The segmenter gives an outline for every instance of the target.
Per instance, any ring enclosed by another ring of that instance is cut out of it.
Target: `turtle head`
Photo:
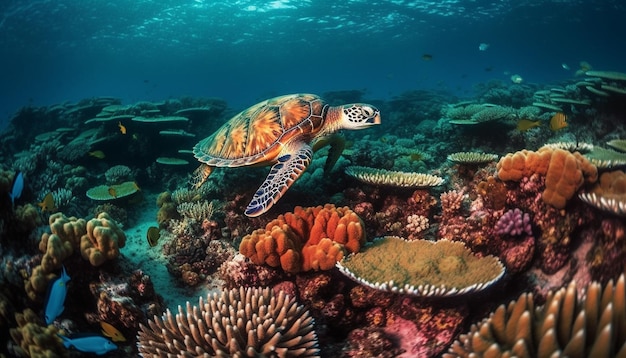
[[[348,129],[363,129],[381,123],[380,111],[376,108],[368,104],[357,103],[355,104],[349,104],[341,106],[341,127]]]

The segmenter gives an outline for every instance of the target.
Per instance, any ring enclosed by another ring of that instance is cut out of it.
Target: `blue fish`
[[[94,353],[97,355],[102,355],[119,348],[112,341],[98,334],[81,334],[75,338],[71,338],[60,335],[59,336],[63,341],[64,346],[67,348],[73,348],[79,351],[89,353]]]
[[[45,318],[46,324],[50,324],[63,312],[64,308],[64,302],[66,297],[67,291],[67,283],[71,278],[68,276],[64,267],[62,267],[62,271],[61,276],[52,282],[49,288],[48,292],[48,296],[46,301],[45,312]]]
[[[9,193],[9,195],[11,199],[12,205],[14,208],[14,203],[16,199],[18,199],[21,195],[22,191],[24,187],[24,180],[23,175],[21,171],[18,171],[15,176],[13,180],[13,183],[11,193]]]

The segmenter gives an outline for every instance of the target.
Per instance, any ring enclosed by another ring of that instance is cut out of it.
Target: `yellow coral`
[[[88,260],[94,266],[101,266],[105,261],[115,259],[119,254],[119,249],[125,246],[126,237],[124,233],[110,217],[107,213],[103,212],[93,219],[87,222],[87,233],[81,237],[80,244],[80,249],[82,257]]]
[[[58,330],[55,326],[51,325],[46,327],[33,310],[27,309],[22,313],[17,313],[15,317],[19,327],[10,329],[10,334],[12,338],[20,347],[15,347],[17,355],[24,357],[68,357],[68,351],[64,347],[61,339],[57,334],[65,334],[62,330]]]
[[[73,217],[67,217],[61,213],[55,213],[49,217],[49,223],[52,234],[44,233],[39,245],[40,251],[44,252],[41,265],[46,274],[61,268],[62,262],[73,253],[74,249],[79,247],[80,237],[86,233],[86,220]]]

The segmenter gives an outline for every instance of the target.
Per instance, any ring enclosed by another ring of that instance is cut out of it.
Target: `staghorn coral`
[[[354,212],[347,207],[337,208],[331,204],[323,206],[304,208],[297,206],[292,213],[287,213],[268,223],[264,229],[258,229],[243,238],[239,250],[254,263],[258,265],[267,264],[273,267],[282,267],[285,272],[296,272],[320,269],[330,269],[335,264],[330,265],[331,260],[338,261],[343,257],[344,251],[351,252],[358,252],[365,239],[362,221]]]
[[[213,217],[214,209],[213,202],[203,201],[198,201],[196,202],[184,202],[179,204],[176,209],[180,214],[186,218],[194,219],[195,221],[200,222],[205,220],[209,220]]]
[[[580,357],[623,357],[626,353],[626,287],[623,273],[616,282],[611,281],[603,287],[597,281],[587,287],[579,288],[574,281],[564,288],[549,294],[544,305],[536,308],[532,294],[526,292],[507,306],[501,305],[487,318],[480,323],[472,325],[468,333],[462,335],[451,347],[444,358],[481,356],[498,357],[545,357],[564,356],[573,358]],[[582,289],[584,294],[581,300],[577,295],[577,289]]]
[[[529,177],[533,174],[545,175],[545,188],[542,194],[544,202],[558,209],[564,209],[567,202],[585,182],[592,183],[597,180],[597,168],[578,152],[572,153],[566,150],[547,147],[542,147],[536,152],[525,150],[504,156],[497,164],[498,178],[504,181],[519,181],[525,177]]]
[[[477,257],[463,243],[445,240],[436,241],[420,240],[407,241],[401,238],[388,236],[376,241],[362,252],[349,256],[336,264],[342,273],[360,283],[376,289],[398,293],[419,296],[453,296],[482,290],[496,282],[504,275],[504,268],[501,262],[494,256]]]
[[[188,302],[185,310],[179,306],[179,313],[174,316],[169,310],[160,318],[156,316],[148,322],[148,326],[140,325],[137,344],[140,354],[144,357],[197,356],[223,356],[240,357],[276,355],[282,357],[319,357],[319,352],[313,319],[304,307],[298,305],[294,297],[290,297],[282,291],[276,294],[268,288],[241,288],[207,296],[206,302],[200,297],[198,306],[191,306]]]
[[[32,309],[27,309],[20,313],[16,313],[15,317],[18,325],[18,327],[10,329],[10,333],[12,340],[20,346],[15,348],[15,354],[20,357],[68,357],[68,351],[63,345],[61,338],[57,335],[65,335],[64,331],[58,329],[52,325],[46,326]]]
[[[110,217],[106,212],[99,214],[96,218],[89,220],[86,224],[86,234],[81,236],[80,245],[80,250],[83,258],[87,260],[94,266],[101,266],[105,261],[115,259],[119,254],[119,249],[125,246],[126,237],[124,233]]]

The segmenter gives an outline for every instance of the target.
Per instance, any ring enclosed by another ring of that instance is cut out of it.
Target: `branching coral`
[[[626,353],[626,287],[623,274],[615,283],[611,281],[604,287],[598,283],[593,283],[584,289],[584,299],[577,298],[577,287],[575,281],[566,287],[548,295],[545,305],[536,308],[531,294],[525,293],[507,306],[502,305],[486,319],[477,325],[472,325],[469,333],[460,336],[444,357],[448,358],[481,356],[498,357],[552,357],[556,356],[577,357],[623,357]]]
[[[572,153],[568,151],[546,147],[542,147],[536,152],[525,150],[504,156],[497,164],[498,176],[503,181],[518,181],[535,173],[545,177],[545,189],[542,194],[544,202],[558,209],[563,209],[568,201],[585,182],[592,183],[597,180],[597,168],[578,152]]]
[[[162,318],[155,317],[148,322],[148,326],[140,325],[137,344],[140,354],[144,357],[199,356],[220,356],[243,357],[257,356],[304,357],[318,357],[317,339],[312,318],[304,307],[298,305],[294,298],[287,295],[282,291],[276,295],[271,289],[247,288],[241,288],[223,292],[219,295],[208,296],[206,302],[200,297],[198,306],[191,306],[188,302],[185,310],[179,306],[179,312],[174,316],[168,309]]]
[[[347,207],[337,208],[331,204],[323,206],[305,208],[296,207],[293,213],[287,213],[268,223],[264,229],[259,229],[244,237],[240,245],[240,252],[256,264],[267,264],[273,267],[281,267],[288,272],[295,272],[322,269],[326,270],[331,269],[335,262],[343,258],[344,252],[358,252],[365,239],[362,221],[354,212]]]

